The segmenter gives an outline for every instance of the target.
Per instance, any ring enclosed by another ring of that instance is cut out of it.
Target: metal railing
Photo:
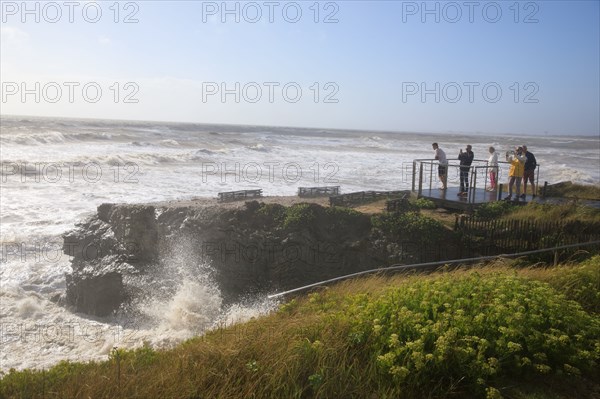
[[[394,264],[390,266],[374,269],[362,271],[330,279],[307,285],[286,291],[268,295],[267,298],[271,299],[280,297],[312,288],[329,284],[335,282],[369,274],[375,274],[385,272],[399,272],[409,270],[421,270],[433,267],[457,264],[463,264],[493,260],[503,258],[512,258],[548,252],[555,252],[555,267],[556,265],[557,251],[565,249],[584,247],[587,246],[600,245],[600,241],[589,242],[558,246],[550,248],[520,252],[516,253],[474,257],[433,262],[414,264],[410,265]]]
[[[499,161],[497,166],[489,166],[487,160],[475,159],[469,167],[469,171],[468,180],[470,188],[468,192],[467,201],[470,203],[474,202],[477,188],[482,187],[487,190],[489,183],[489,171],[496,170],[497,183],[495,189],[496,196],[499,197],[501,194],[500,190],[501,186],[500,181],[508,178],[508,170],[511,162]],[[437,172],[433,173],[439,165],[439,161],[432,159],[413,159],[412,182],[411,191],[416,193],[420,198],[424,187],[432,190],[434,181],[439,181]],[[448,162],[446,174],[447,183],[457,181],[460,185],[460,169],[466,167],[460,165],[458,161],[453,160]],[[539,188],[539,179],[540,165],[537,163],[536,173],[534,179],[534,186]],[[457,171],[451,175],[451,171]]]

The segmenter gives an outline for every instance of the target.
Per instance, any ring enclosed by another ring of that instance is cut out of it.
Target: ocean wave
[[[116,154],[85,156],[79,156],[74,159],[57,159],[50,162],[33,159],[6,159],[0,162],[0,174],[3,176],[18,175],[27,176],[34,176],[40,174],[44,174],[52,176],[56,173],[68,173],[71,168],[92,168],[96,165],[122,166],[132,164],[150,166],[166,164],[184,163],[201,160],[203,156],[210,155],[212,152],[205,150],[209,152],[196,152],[196,151],[180,153],[163,153],[157,152]]]
[[[58,131],[50,131],[42,133],[16,134],[6,134],[0,135],[0,142],[4,145],[8,144],[27,145],[42,145],[62,143],[66,142],[66,138],[64,134]]]
[[[194,155],[195,155],[193,159],[196,160],[198,156],[207,155],[214,155],[216,152],[212,150],[206,149],[203,148],[203,149],[196,150]]]
[[[153,144],[149,142],[134,141],[130,143],[130,145],[135,146],[150,146]]]
[[[597,184],[597,178],[595,178],[587,171],[570,167],[565,164],[556,165],[554,164],[549,164],[544,170],[544,179],[554,183],[569,181],[574,183],[593,184]]]
[[[15,132],[5,133],[0,136],[0,144],[5,145],[34,146],[39,146],[53,144],[66,144],[99,141],[113,141],[119,139],[119,135],[107,132],[66,132],[54,130],[48,130],[43,132],[25,132],[27,133]]]
[[[163,139],[165,140],[160,140],[156,142],[142,141],[133,141],[128,144],[132,146],[143,147],[151,146],[162,147],[179,147],[180,143],[177,141],[173,139]]]
[[[262,144],[254,144],[256,145],[247,146],[246,148],[250,150],[262,152],[269,152],[270,150]]]

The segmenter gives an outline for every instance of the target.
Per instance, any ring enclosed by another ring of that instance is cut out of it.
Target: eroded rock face
[[[156,261],[158,256],[158,230],[154,214],[155,210],[150,206],[128,205],[117,206],[110,204],[103,204],[98,209],[97,215],[70,232],[64,235],[63,251],[72,258],[72,273],[67,275],[67,284],[66,301],[78,311],[99,316],[105,316],[117,309],[128,297],[123,281],[123,276],[143,272],[145,265]]]
[[[246,294],[290,289],[332,278],[393,263],[395,255],[381,235],[373,231],[369,216],[361,214],[340,215],[316,204],[309,204],[303,213],[311,217],[291,224],[284,224],[281,218],[284,208],[279,205],[264,206],[253,200],[241,208],[170,206],[155,208],[151,206],[102,204],[96,215],[64,236],[64,252],[72,256],[72,273],[67,276],[67,302],[77,311],[100,316],[108,315],[136,296],[151,288],[147,286],[135,286],[136,277],[147,276],[146,281],[162,277],[167,285],[170,271],[156,274],[156,269],[167,268],[185,252],[185,258],[178,262],[189,263],[192,279],[197,266],[199,276],[202,265],[210,264],[212,272],[211,278],[217,283],[226,304],[238,300]]]

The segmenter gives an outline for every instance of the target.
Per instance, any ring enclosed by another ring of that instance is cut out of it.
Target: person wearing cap
[[[524,173],[523,177],[524,183],[524,188],[523,193],[520,198],[525,199],[527,190],[527,183],[529,179],[531,186],[532,196],[535,197],[535,186],[534,181],[535,171],[537,164],[535,156],[530,152],[528,152],[527,145],[522,146],[526,160],[524,167]]]
[[[460,190],[458,194],[460,196],[465,196],[468,194],[469,184],[469,175],[470,167],[474,158],[474,154],[471,145],[467,145],[465,153],[461,148],[458,157],[460,161]]]
[[[527,159],[524,154],[522,147],[517,147],[514,152],[511,151],[506,153],[506,161],[510,163],[509,174],[509,194],[504,200],[512,200],[513,187],[516,182],[517,192],[516,200],[519,200],[521,182],[524,172],[524,166]]]

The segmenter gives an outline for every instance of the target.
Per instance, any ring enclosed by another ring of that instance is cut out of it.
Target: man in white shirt
[[[440,148],[439,149],[438,143],[433,143],[432,146],[435,152],[435,159],[439,161],[438,172],[439,177],[442,184],[441,190],[446,190],[447,186],[447,171],[448,163],[445,152]]]

